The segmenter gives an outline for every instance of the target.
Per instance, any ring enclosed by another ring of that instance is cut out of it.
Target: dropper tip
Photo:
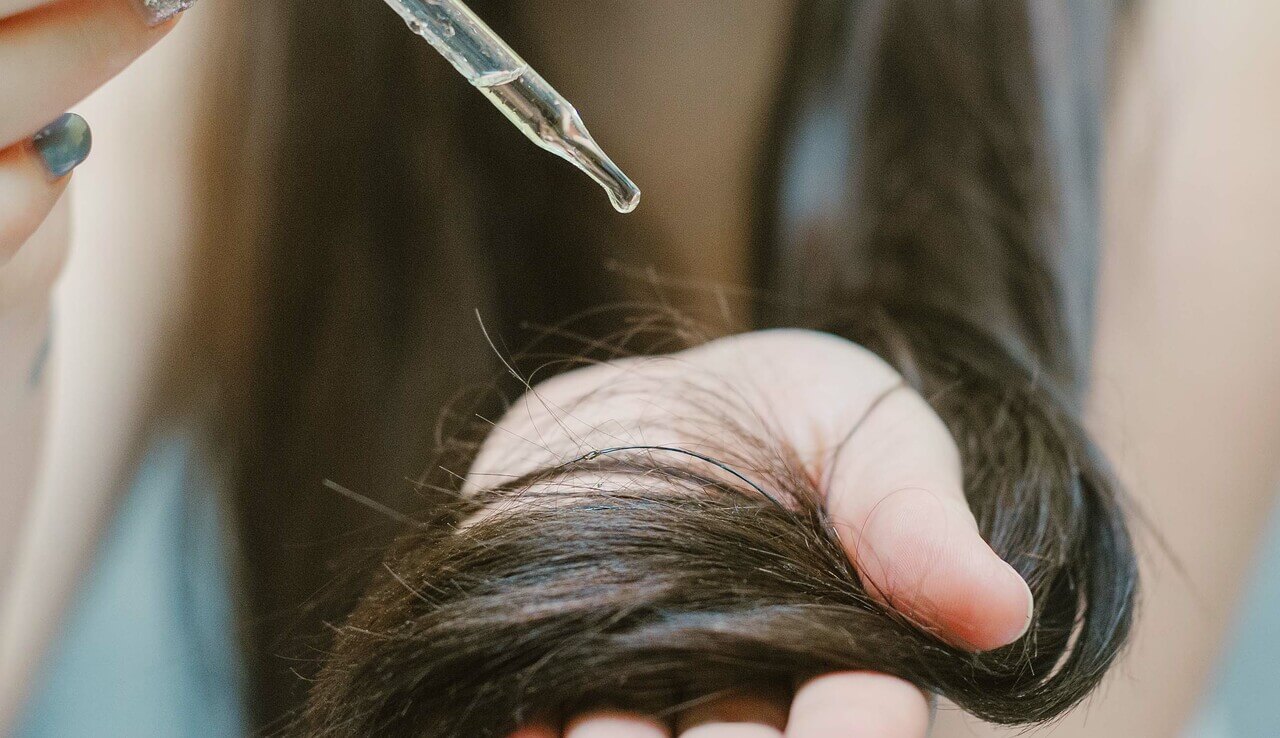
[[[625,214],[636,210],[640,200],[640,190],[607,155],[593,138],[575,108],[557,92],[536,72],[526,67],[517,78],[501,84],[479,86],[480,90],[537,145],[568,161],[585,173],[606,190],[615,210]]]
[[[613,206],[619,213],[626,214],[633,212],[638,206],[641,198],[641,192],[635,185],[628,182],[630,186],[623,195],[616,194],[611,188],[606,188]]]
[[[566,105],[568,112],[562,119],[560,127],[554,130],[553,140],[544,140],[543,145],[571,162],[605,189],[615,210],[624,214],[634,211],[638,206],[641,196],[639,188],[609,157],[592,137],[575,109]]]

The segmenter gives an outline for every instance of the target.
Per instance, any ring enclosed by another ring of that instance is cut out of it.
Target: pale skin
[[[1265,71],[1280,68],[1274,38],[1280,26],[1274,4],[1236,2],[1204,24],[1190,1],[1160,4],[1144,27],[1142,53],[1127,57],[1109,173],[1111,211],[1094,386],[1094,426],[1111,456],[1189,573],[1189,584],[1164,566],[1151,577],[1136,648],[1104,694],[1052,732],[1057,735],[1173,737],[1186,723],[1210,671],[1275,481],[1274,449],[1280,446],[1280,364],[1274,350],[1280,319],[1274,239],[1280,212],[1263,195],[1277,191],[1276,102],[1253,92],[1275,82]],[[77,315],[95,311],[154,335],[162,332],[161,309],[140,312],[111,292],[169,295],[169,308],[181,308],[180,272],[141,269],[164,261],[138,244],[183,244],[140,227],[127,236],[82,221],[77,260],[123,267],[104,281],[71,265],[55,351],[74,360],[59,381],[28,383],[46,334],[50,291],[69,244],[63,179],[50,179],[36,166],[26,138],[142,53],[170,29],[148,29],[126,0],[68,1],[0,0],[0,175],[0,263],[0,326],[0,467],[7,471],[0,497],[0,579],[10,579],[19,524],[42,501],[32,498],[36,476],[54,477],[66,506],[41,535],[56,544],[36,548],[23,572],[23,613],[2,635],[10,648],[0,648],[0,725],[12,718],[32,665],[31,645],[45,643],[91,547],[97,520],[110,514],[106,500],[124,460],[120,453],[82,453],[103,446],[103,432],[131,428],[142,401],[52,424],[56,473],[39,469],[33,441],[45,416],[43,396],[84,409],[86,399],[128,393],[146,374],[133,344],[88,346],[95,335],[77,328]],[[595,52],[543,28],[557,76],[577,68],[588,78],[562,85],[586,111],[594,132],[646,187],[646,205],[633,217],[650,219],[678,247],[672,261],[704,278],[731,279],[742,254],[743,192],[748,181],[750,147],[779,41],[773,30],[788,4],[754,0],[716,5],[662,0],[644,4],[572,3],[585,14],[620,12],[652,29],[682,29],[665,35],[627,34],[636,49],[594,65],[573,55]],[[928,712],[917,690],[880,674],[827,676],[799,689],[789,705],[775,696],[743,696],[682,718],[685,735],[777,735],[782,716],[791,713],[793,734],[809,720],[840,719],[848,709],[868,721],[825,726],[823,735],[920,735]],[[685,79],[686,86],[712,91],[707,112],[722,124],[702,130],[707,140],[664,141],[667,130],[652,109],[689,110],[680,85],[615,85],[589,77],[629,67],[635,82],[662,78],[664,60],[708,79]],[[122,108],[154,100],[162,92],[186,115],[195,77],[156,86],[165,68],[144,58],[148,81],[123,82],[111,91]],[[665,727],[634,715],[582,716],[568,725],[572,738],[664,735]],[[134,171],[119,167],[82,183],[81,212],[110,201],[137,209],[165,195],[139,176],[137,198],[122,198],[109,183]],[[194,180],[178,159],[100,136],[97,153],[140,171],[176,171]],[[739,175],[692,198],[678,188],[709,171]],[[727,62],[742,87],[715,92],[725,69],[677,60],[731,59]],[[972,735],[984,729],[960,725],[944,711],[936,735]],[[202,23],[212,23],[227,4],[204,0]],[[547,3],[553,10],[528,16],[550,26],[565,3]],[[94,299],[84,300],[85,284],[107,285]],[[948,499],[945,490],[931,490],[933,503]],[[522,738],[549,734],[532,725]],[[191,59],[206,50],[190,42]],[[1151,125],[1151,109],[1167,127]],[[736,29],[731,40],[714,29]]]
[[[716,423],[699,421],[704,392],[738,398],[758,424],[729,409],[736,419],[796,450],[808,477],[818,480],[838,532],[872,592],[955,643],[979,650],[1006,644],[1024,633],[1030,618],[1031,594],[1023,580],[986,545],[964,500],[959,455],[951,436],[931,408],[889,366],[861,346],[826,334],[794,329],[751,333],[723,338],[672,356],[634,359],[580,369],[535,386],[498,423],[479,453],[467,482],[479,488],[607,446],[649,444],[715,454]],[[926,734],[930,710],[920,690],[895,677],[867,672],[826,674],[799,686],[793,695],[738,694],[684,712],[669,722],[617,712],[580,716],[570,721],[563,733],[549,727],[525,732],[520,738],[673,738],[837,737],[912,738]]]

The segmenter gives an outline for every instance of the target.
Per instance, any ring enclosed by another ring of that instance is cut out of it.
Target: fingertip
[[[57,176],[50,170],[47,160],[33,140],[29,139],[0,152],[0,203],[4,203],[4,212],[0,214],[0,266],[7,265],[47,218],[71,179],[70,171]]]
[[[581,715],[571,719],[566,728],[563,738],[670,738],[670,732],[665,725],[654,718],[627,712],[610,710],[602,710]]]
[[[784,738],[781,730],[775,727],[761,724],[739,723],[723,723],[713,724],[709,723],[692,728],[680,733],[678,738]]]
[[[931,710],[928,699],[917,687],[899,678],[875,672],[841,672],[817,677],[803,684],[794,697],[786,733],[788,738],[825,738],[836,735],[858,738],[921,738],[928,732]]]
[[[997,555],[980,535],[967,506],[922,489],[907,489],[886,498],[868,517],[860,531],[851,531],[850,550],[868,593],[954,645],[979,652],[1007,645],[1021,637],[1029,628],[1034,602],[1029,587],[1017,572]]]
[[[1010,644],[1022,638],[1029,630],[1034,618],[1035,603],[1033,594],[1028,584],[1013,566],[1001,560],[1006,569],[1006,575],[1011,583],[1011,589],[1019,592],[1023,607],[1021,624],[1013,625],[1001,636],[997,635],[997,647]],[[1010,623],[1018,622],[1011,618]]]
[[[31,140],[31,145],[49,176],[56,180],[64,178],[87,159],[92,147],[92,132],[86,120],[78,114],[68,112],[63,114],[36,133]]]
[[[138,0],[138,5],[148,26],[154,29],[162,29],[166,32],[176,23],[183,13],[195,4],[195,0]]]
[[[1033,595],[1028,585],[1013,567],[999,557],[981,538],[971,543],[976,550],[974,556],[982,559],[985,573],[980,574],[976,564],[967,580],[962,572],[958,573],[953,591],[944,593],[940,598],[941,602],[951,604],[940,612],[939,619],[943,632],[955,633],[954,644],[977,652],[995,649],[1011,644],[1026,634],[1032,621],[1034,609]]]

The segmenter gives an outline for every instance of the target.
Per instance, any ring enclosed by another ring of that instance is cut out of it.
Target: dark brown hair
[[[376,580],[336,636],[297,729],[315,735],[502,736],[527,718],[606,704],[660,714],[744,685],[785,686],[830,670],[871,669],[901,676],[987,720],[1018,725],[1049,720],[1079,702],[1099,681],[1124,644],[1133,616],[1137,571],[1120,496],[1077,416],[1083,351],[1070,316],[1070,228],[1062,218],[1063,198],[1072,195],[1049,146],[1033,36],[1025,6],[1009,1],[944,3],[898,0],[861,4],[809,3],[799,32],[835,38],[856,78],[847,80],[860,142],[851,186],[856,215],[812,235],[793,280],[806,298],[780,302],[801,320],[866,346],[893,364],[945,421],[961,449],[967,496],[984,537],[1030,584],[1037,604],[1029,632],[1011,646],[976,655],[959,649],[877,602],[862,585],[821,506],[821,492],[779,438],[747,432],[728,398],[699,422],[726,439],[720,453],[708,455],[679,448],[603,448],[468,498],[447,486],[390,552]],[[466,526],[462,522],[513,494],[521,499]],[[612,481],[585,494],[577,483],[583,474]],[[797,53],[817,53],[809,35]]]
[[[311,735],[504,736],[533,716],[566,716],[598,704],[669,716],[683,706],[745,687],[789,689],[808,677],[835,670],[868,669],[899,675],[990,721],[1020,724],[1049,720],[1079,701],[1095,686],[1123,644],[1132,618],[1134,559],[1116,491],[1070,409],[985,331],[947,314],[869,304],[829,330],[855,336],[893,359],[947,422],[962,451],[967,495],[983,534],[1031,585],[1037,608],[1028,634],[1008,647],[975,655],[956,647],[885,606],[867,591],[822,507],[823,495],[795,452],[770,435],[748,431],[755,408],[740,406],[732,387],[693,404],[709,411],[681,421],[713,430],[723,449],[637,446],[602,448],[467,498],[444,494],[392,549],[376,582],[337,634],[297,731]]]
[[[332,0],[322,8],[305,0],[251,0],[219,58],[239,69],[229,75],[212,114],[219,123],[209,146],[213,173],[203,261],[195,277],[198,336],[176,361],[216,380],[214,440],[227,452],[227,494],[239,557],[240,601],[249,706],[256,726],[270,723],[300,704],[313,656],[329,636],[324,623],[342,618],[365,582],[355,569],[390,543],[397,528],[382,517],[325,490],[321,481],[332,478],[403,510],[415,500],[411,484],[439,442],[435,418],[460,391],[486,380],[496,362],[475,323],[478,310],[495,335],[518,335],[525,320],[547,325],[628,293],[599,269],[604,243],[642,243],[645,239],[620,235],[626,224],[575,169],[535,148],[391,12],[360,0]],[[537,46],[522,38],[507,0],[475,0],[469,4],[537,65]],[[588,319],[578,327],[586,333],[611,329]]]
[[[635,707],[659,711],[751,679],[782,682],[830,668],[865,667],[899,674],[993,721],[1045,721],[1078,701],[1097,683],[1125,640],[1137,578],[1117,496],[1077,417],[1097,234],[1067,206],[1093,197],[1091,180],[1071,173],[1092,154],[1076,134],[1096,128],[1089,106],[1053,87],[1069,70],[1072,31],[1052,23],[1069,5],[1008,0],[802,0],[781,85],[774,134],[763,151],[755,273],[767,296],[759,301],[759,325],[811,325],[843,335],[884,355],[929,400],[956,436],[964,459],[967,491],[985,537],[1031,583],[1038,609],[1029,635],[1008,648],[977,656],[958,651],[868,599],[810,489],[787,463],[745,465],[754,486],[710,478],[698,459],[618,452],[550,470],[528,485],[465,501],[446,494],[423,499],[404,481],[440,442],[431,417],[493,359],[470,317],[479,306],[495,335],[514,335],[523,320],[546,325],[614,300],[626,289],[602,270],[599,255],[642,241],[616,218],[588,218],[579,198],[599,199],[575,173],[529,146],[391,16],[368,13],[363,0],[337,0],[320,13],[303,0],[258,3],[244,30],[249,131],[224,140],[219,152],[236,160],[220,197],[236,208],[210,225],[244,235],[246,253],[257,253],[244,361],[222,372],[233,494],[246,576],[245,607],[255,713],[268,721],[295,705],[308,683],[297,676],[324,662],[298,729],[323,734],[495,735],[530,711],[625,699],[615,684],[585,683],[582,675],[607,673],[626,680]],[[584,465],[658,476],[649,489],[493,519],[460,533],[453,524],[494,497],[536,487],[547,495]],[[396,530],[386,519],[315,491],[329,477],[421,518],[395,545],[332,647],[309,653],[284,643],[325,643],[323,623],[342,621],[363,578],[338,576],[337,551],[380,552]],[[840,165],[833,180],[812,182],[803,153],[816,139]],[[504,35],[520,42],[507,1],[477,0],[471,4]],[[787,459],[776,438],[739,438],[764,456]],[[586,337],[615,331],[602,316],[574,326]],[[1053,124],[1065,109],[1078,130]]]

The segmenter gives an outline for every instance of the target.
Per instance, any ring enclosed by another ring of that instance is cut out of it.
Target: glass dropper
[[[610,159],[592,138],[575,108],[521,58],[460,0],[386,0],[387,4],[399,13],[411,30],[424,38],[538,146],[563,158],[576,166],[604,188],[616,210],[628,214],[639,204],[640,190]]]

